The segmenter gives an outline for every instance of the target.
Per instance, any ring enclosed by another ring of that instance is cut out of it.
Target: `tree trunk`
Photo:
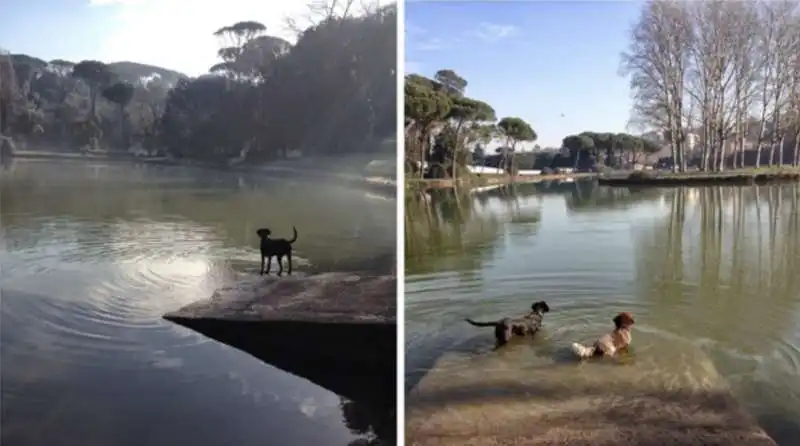
[[[90,118],[91,122],[97,122],[96,111],[97,93],[97,89],[91,86],[90,91]]]
[[[800,165],[800,130],[795,133],[794,143],[793,160],[792,165],[796,167]]]
[[[715,143],[710,126],[707,126],[706,129],[707,136],[706,141],[706,146],[703,154],[702,167],[702,171],[709,171],[711,166],[711,154],[713,150],[713,146]]]
[[[720,172],[724,171],[725,167],[725,160],[727,152],[726,149],[726,145],[727,141],[725,137],[723,125],[724,124],[720,123],[718,131],[719,146],[719,150],[717,167],[717,171]]]
[[[121,149],[127,150],[128,148],[126,130],[125,113],[125,109],[124,105],[120,104],[119,106],[120,118],[120,131]]]
[[[743,169],[745,167],[746,141],[746,136],[744,135],[740,137],[739,146],[739,151],[737,155],[738,155],[739,161],[738,166]]]
[[[8,122],[9,121],[10,105],[9,101],[5,99],[2,95],[2,91],[0,91],[0,135],[7,134]]]
[[[774,165],[776,148],[776,137],[774,136],[770,138],[770,148],[768,165],[771,167]],[[777,134],[777,129],[773,129],[773,134]]]
[[[766,88],[762,97],[762,106],[758,140],[757,141],[756,154],[756,158],[755,167],[759,168],[761,164],[761,155],[763,146],[765,129],[766,121],[767,99]]]

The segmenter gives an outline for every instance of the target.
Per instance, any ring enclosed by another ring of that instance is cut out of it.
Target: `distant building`
[[[697,134],[693,133],[688,133],[686,136],[685,147],[686,145],[686,150],[691,151],[693,151],[697,146],[699,142],[699,137]]]

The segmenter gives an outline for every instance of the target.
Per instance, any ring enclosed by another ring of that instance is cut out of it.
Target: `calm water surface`
[[[122,164],[31,162],[18,162],[0,171],[0,255],[2,398],[2,444],[17,445],[265,445],[346,444],[394,431],[394,421],[242,353],[161,319],[161,314],[208,296],[224,282],[259,272],[256,227],[269,226],[277,236],[291,236],[291,225],[298,227],[296,266],[300,269],[347,267],[366,260],[380,269],[371,258],[395,258],[395,202],[333,185],[271,180],[247,175],[180,168]]]
[[[643,190],[598,188],[592,182],[531,185],[459,195],[449,191],[407,198],[406,235],[406,316],[407,388],[412,388],[439,359],[454,352],[490,355],[493,342],[491,330],[479,330],[464,323],[462,318],[493,319],[526,311],[533,300],[547,299],[552,309],[540,338],[528,342],[531,353],[513,356],[522,369],[542,363],[540,353],[576,341],[588,341],[610,327],[610,318],[621,310],[633,311],[637,320],[635,347],[644,352],[672,339],[681,339],[703,350],[731,385],[737,398],[757,417],[762,426],[783,445],[795,444],[800,435],[800,189],[797,185]]]

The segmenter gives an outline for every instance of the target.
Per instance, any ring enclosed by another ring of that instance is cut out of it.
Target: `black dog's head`
[[[271,230],[267,228],[259,228],[261,229],[257,229],[256,234],[257,234],[259,238],[263,239],[269,237],[271,234]]]
[[[532,313],[544,314],[550,311],[550,309],[547,303],[543,301],[539,301],[534,303],[533,303],[531,307]]]

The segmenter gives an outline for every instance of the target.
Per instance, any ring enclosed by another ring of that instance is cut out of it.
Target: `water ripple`
[[[472,239],[451,234],[471,230],[482,243],[470,250],[430,250],[428,257],[414,258],[414,272],[406,278],[406,343],[408,376],[417,377],[441,361],[460,354],[467,358],[454,364],[470,368],[470,354],[496,355],[499,363],[511,362],[522,371],[553,360],[572,342],[590,342],[612,326],[611,318],[620,311],[632,311],[636,318],[633,349],[637,361],[646,361],[679,344],[661,372],[668,381],[684,373],[688,361],[697,361],[727,377],[746,406],[757,415],[780,413],[789,419],[800,420],[800,304],[796,271],[800,262],[797,187],[689,189],[636,193],[619,189],[585,188],[583,203],[570,198],[573,191],[548,195],[540,202],[541,222],[531,229],[513,221],[513,201],[524,202],[527,197],[512,197],[483,206],[471,202],[461,206],[493,210],[487,215],[464,212],[469,221],[450,224],[445,218],[430,225],[430,233],[443,232],[427,241],[460,248]],[[516,344],[502,353],[491,353],[493,342],[492,330],[475,328],[463,322],[465,316],[486,321],[525,312],[535,300],[547,300],[552,310],[545,318],[544,329],[533,341]],[[800,433],[800,425],[781,424],[780,428]],[[421,238],[424,230],[417,228],[409,236]],[[484,221],[500,222],[498,227],[485,225]],[[426,246],[424,238],[412,246]]]

